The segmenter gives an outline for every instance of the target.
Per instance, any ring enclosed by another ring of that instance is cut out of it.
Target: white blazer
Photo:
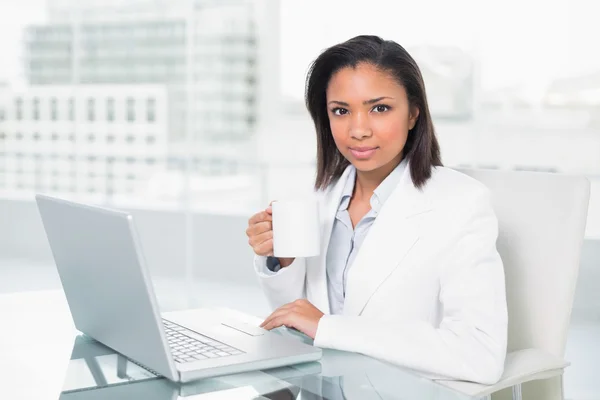
[[[317,192],[320,206],[322,248],[320,256],[296,259],[290,266],[273,275],[265,274],[266,258],[257,256],[254,263],[260,283],[273,309],[304,297],[325,314],[320,321],[314,342],[316,346],[360,353],[415,370],[430,378],[466,380],[486,384],[496,383],[502,375],[507,347],[507,308],[503,264],[496,248],[498,222],[492,207],[489,190],[481,183],[461,173],[445,167],[434,168],[430,179],[421,190],[415,188],[410,177],[410,166],[407,167],[401,181],[385,203],[363,243],[348,274],[343,315],[330,315],[325,261],[330,237],[341,195],[349,170],[349,166],[340,179],[324,191]]]

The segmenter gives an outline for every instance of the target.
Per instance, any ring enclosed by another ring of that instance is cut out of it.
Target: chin
[[[375,162],[372,160],[354,160],[350,162],[356,169],[357,170],[361,172],[370,172],[379,169],[383,165],[380,165],[380,163]]]

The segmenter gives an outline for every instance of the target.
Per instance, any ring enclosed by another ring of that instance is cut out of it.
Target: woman
[[[255,268],[268,299],[275,310],[261,325],[268,330],[283,326],[294,328],[313,338],[316,346],[360,353],[416,370],[431,378],[454,379],[493,384],[499,380],[503,371],[507,342],[507,311],[503,265],[496,248],[498,227],[487,187],[463,174],[443,167],[426,97],[423,79],[415,61],[399,44],[372,36],[359,36],[324,51],[312,64],[306,84],[306,104],[316,127],[318,143],[318,169],[315,187],[321,206],[323,251],[321,256],[302,259],[273,259],[271,207],[251,217],[247,231],[250,244],[256,253]]]

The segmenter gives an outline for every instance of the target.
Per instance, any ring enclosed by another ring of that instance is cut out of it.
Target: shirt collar
[[[339,207],[338,206],[338,211],[343,211],[347,210],[351,198],[353,193],[355,184],[356,176],[356,170],[354,166],[350,165],[350,170],[348,175],[343,189]]]
[[[370,200],[370,204],[372,209],[377,213],[379,212],[381,208],[401,181],[403,175],[406,168],[407,162],[406,157],[399,165],[395,167],[393,171],[389,174],[375,190]]]
[[[407,165],[407,161],[405,158],[382,182],[375,190],[370,200],[370,204],[373,211],[377,214],[381,209],[386,201],[400,182]],[[342,192],[342,194],[338,211],[346,211],[353,193],[356,179],[356,170],[354,166],[350,165],[350,170]]]

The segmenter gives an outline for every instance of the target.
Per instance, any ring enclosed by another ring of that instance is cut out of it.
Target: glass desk
[[[325,349],[321,361],[273,369],[199,380],[188,384],[176,384],[155,375],[99,343],[75,330],[63,293],[54,291],[20,293],[0,295],[0,315],[3,321],[0,331],[0,399],[63,399],[67,400],[126,399],[169,400],[181,398],[194,399],[407,399],[467,400],[471,398],[403,369],[362,355]]]

